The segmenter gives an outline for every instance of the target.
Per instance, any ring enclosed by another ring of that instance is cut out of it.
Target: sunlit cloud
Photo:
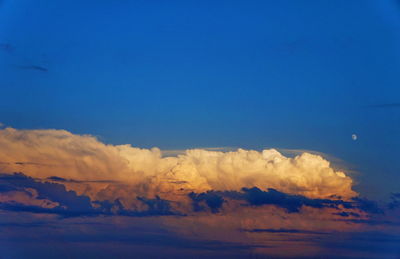
[[[265,149],[260,151],[228,148],[210,148],[162,151],[158,148],[146,149],[137,148],[130,145],[107,145],[90,135],[77,135],[64,130],[21,130],[7,128],[0,130],[0,213],[27,215],[23,220],[36,222],[38,218],[48,223],[68,218],[97,218],[110,217],[117,220],[113,223],[127,229],[141,218],[151,218],[152,224],[173,234],[174,238],[192,240],[196,243],[206,240],[277,256],[290,255],[290,252],[273,249],[272,242],[312,256],[315,252],[317,240],[330,240],[329,236],[339,233],[356,233],[362,231],[384,231],[395,234],[400,225],[398,220],[399,210],[399,194],[393,193],[391,202],[386,205],[362,198],[352,188],[353,180],[346,172],[335,169],[324,154],[310,151]],[[301,248],[295,238],[307,243]],[[19,222],[6,223],[15,228]],[[88,224],[89,220],[82,220],[82,224]],[[134,222],[127,221],[123,218],[131,218]]]
[[[327,198],[334,195],[347,198],[357,195],[352,189],[352,179],[343,172],[334,170],[328,161],[321,156],[308,153],[303,153],[292,157],[286,157],[274,149],[270,149],[259,151],[239,149],[232,151],[212,151],[204,149],[191,149],[174,157],[163,157],[159,148],[147,149],[136,148],[129,145],[106,145],[89,135],[77,135],[61,130],[17,130],[10,127],[0,131],[0,152],[2,171],[11,173],[18,171],[22,171],[29,176],[39,178],[58,176],[69,179],[80,180],[108,180],[119,181],[130,186],[130,193],[149,196],[159,195],[163,193],[176,194],[192,192],[202,192],[212,190],[240,190],[244,187],[273,188],[287,193],[302,195],[313,198]]]

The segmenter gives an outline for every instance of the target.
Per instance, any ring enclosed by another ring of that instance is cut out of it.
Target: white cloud
[[[177,157],[162,157],[163,152],[159,148],[147,149],[136,148],[129,145],[106,145],[91,135],[76,135],[64,130],[19,130],[11,128],[0,130],[0,164],[2,172],[22,172],[32,177],[43,178],[54,176],[70,179],[89,181],[101,181],[110,180],[120,182],[120,185],[101,183],[87,185],[70,183],[66,184],[67,188],[74,189],[80,194],[85,194],[98,199],[105,197],[110,199],[123,197],[134,202],[136,196],[141,195],[149,197],[157,195],[173,200],[180,199],[190,192],[202,192],[210,190],[239,190],[244,187],[274,188],[283,192],[291,194],[298,194],[313,198],[326,198],[332,195],[337,195],[347,198],[357,195],[352,189],[353,180],[343,172],[333,169],[328,161],[321,156],[305,152],[292,157],[287,157],[274,149],[268,149],[261,151],[238,149],[234,151],[197,149],[192,149],[177,153]]]

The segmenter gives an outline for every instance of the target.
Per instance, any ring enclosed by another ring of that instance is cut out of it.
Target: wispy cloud
[[[189,149],[175,149],[171,150],[162,150],[162,155],[163,157],[174,156],[183,155],[188,151],[186,150],[191,150]],[[236,151],[239,148],[231,147],[204,147],[200,148],[195,148],[209,151],[224,152]]]
[[[396,102],[392,103],[385,103],[377,104],[369,105],[366,107],[373,108],[400,108],[400,102]]]
[[[278,229],[243,229],[242,231],[254,233],[280,233],[299,234],[315,234],[320,235],[329,234],[326,232],[321,232],[304,230],[296,229],[285,229],[282,228]]]
[[[25,66],[20,65],[16,66],[17,68],[25,70],[34,70],[42,72],[48,72],[48,69],[42,66],[34,65],[27,65]]]
[[[11,44],[7,43],[0,43],[0,50],[2,50],[6,52],[10,52],[9,53],[13,52],[14,48]],[[0,0],[0,4],[1,6],[1,2]]]

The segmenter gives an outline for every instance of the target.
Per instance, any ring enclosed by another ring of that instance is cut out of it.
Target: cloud
[[[189,196],[193,201],[193,205],[194,211],[204,211],[205,209],[204,205],[199,204],[203,201],[210,208],[211,212],[216,213],[222,208],[223,204],[233,200],[245,201],[247,203],[242,203],[243,206],[258,206],[271,205],[285,209],[289,213],[299,213],[303,207],[307,207],[319,209],[327,208],[331,208],[339,210],[344,209],[354,209],[373,214],[381,214],[383,211],[376,202],[358,197],[354,197],[349,201],[340,200],[335,197],[331,199],[313,199],[298,195],[293,195],[281,192],[271,188],[266,191],[263,191],[256,187],[251,188],[243,188],[240,192],[236,191],[210,191],[198,194],[190,193]],[[360,217],[360,214],[350,211],[342,211],[334,214],[344,217]]]
[[[65,207],[69,210],[79,211],[83,211],[87,210],[91,208],[90,199],[84,196],[79,196],[73,191],[67,191],[64,185],[52,183],[45,182],[45,183],[36,181],[32,178],[28,177],[21,173],[15,173],[11,175],[4,174],[0,175],[0,183],[2,183],[13,186],[14,188],[25,189],[29,188],[37,191],[38,195],[37,199],[47,199],[57,203]]]
[[[185,154],[187,150],[183,149],[177,149],[175,150],[162,150],[162,156],[165,157],[173,156],[184,155]],[[236,151],[237,149],[238,148],[228,147],[210,147],[206,148],[201,148],[202,150],[213,151],[219,151],[223,152]]]
[[[397,102],[393,103],[386,103],[371,105],[370,105],[366,107],[375,108],[398,108],[400,107],[400,103],[396,103]]]
[[[29,65],[25,66],[16,66],[17,68],[25,70],[34,70],[42,72],[48,72],[48,69],[42,66],[34,65]]]
[[[11,44],[7,43],[0,43],[0,50],[2,50],[6,52],[10,52],[9,53],[13,52],[14,48]],[[2,4],[0,0],[0,5]]]
[[[246,229],[242,230],[242,231],[254,233],[281,233],[300,234],[315,234],[319,235],[328,234],[325,232],[309,231],[305,230],[291,229],[284,229],[280,228],[282,229]]]
[[[361,216],[357,213],[352,212],[342,211],[343,212],[335,213],[334,214],[334,215],[338,215],[344,217],[351,217],[349,216],[355,217],[359,217]]]
[[[351,200],[355,202],[357,204],[358,208],[366,212],[376,214],[381,214],[383,213],[383,209],[379,207],[378,203],[374,201],[363,198],[357,197],[353,197]]]
[[[133,217],[156,216],[194,216],[198,213],[206,212],[227,214],[236,213],[250,207],[263,207],[268,211],[269,206],[284,209],[285,213],[307,213],[306,207],[320,210],[323,214],[354,218],[365,218],[360,214],[373,213],[381,213],[380,209],[371,201],[359,198],[352,198],[350,202],[337,199],[312,199],[304,196],[287,194],[273,189],[263,191],[257,187],[249,188],[244,188],[240,191],[209,191],[202,193],[190,193],[185,197],[173,201],[162,199],[156,194],[155,198],[136,196],[134,192],[130,194],[135,202],[135,206],[130,206],[121,198],[114,199],[111,195],[99,200],[94,200],[85,195],[79,195],[73,190],[68,191],[64,185],[69,181],[56,176],[57,183],[51,182],[55,177],[44,179],[35,179],[19,173],[0,174],[0,210],[62,215],[64,217],[93,216],[104,215],[109,216],[116,215]],[[327,212],[323,209],[334,209],[336,213]],[[113,187],[115,183],[110,183]]]
[[[149,149],[136,148],[129,145],[106,145],[89,135],[76,135],[64,130],[18,130],[11,128],[0,130],[0,170],[7,173],[22,171],[30,177],[43,179],[54,176],[73,180],[64,183],[67,189],[76,191],[79,195],[87,195],[93,200],[114,200],[118,198],[128,207],[141,206],[135,197],[158,197],[168,200],[178,200],[192,192],[197,193],[228,190],[239,191],[244,187],[272,188],[290,194],[302,195],[311,198],[328,198],[334,195],[348,199],[357,195],[352,189],[353,180],[343,172],[334,170],[328,161],[318,155],[303,153],[293,157],[286,157],[274,149],[259,151],[239,149],[227,152],[198,149],[191,149],[176,157],[162,157],[162,151],[157,148]],[[121,183],[111,185],[109,181]],[[61,179],[52,178],[56,182]]]
[[[16,173],[12,174],[0,174],[0,186],[1,198],[0,207],[4,210],[23,211],[27,211],[39,213],[70,214],[77,214],[77,215],[93,213],[94,212],[90,200],[87,196],[79,196],[73,191],[67,191],[64,185],[53,183],[38,181],[21,173]],[[12,199],[8,201],[3,199],[13,191]],[[24,199],[19,198],[22,195],[27,194],[28,198]]]
[[[391,200],[389,204],[388,203],[388,208],[393,210],[394,209],[400,208],[400,193],[392,193],[390,198]]]
[[[155,199],[150,199],[143,197],[137,197],[138,200],[142,202],[148,206],[148,210],[145,212],[149,215],[177,215],[177,214],[171,211],[171,207],[169,201],[168,201],[162,199],[158,196],[156,196]]]
[[[0,241],[27,237],[37,238],[34,234],[15,232],[15,229],[31,221],[48,240],[66,236],[64,232],[71,234],[70,240],[81,242],[129,243],[144,239],[139,234],[132,239],[129,235],[141,228],[147,234],[153,227],[162,228],[166,236],[149,238],[167,239],[174,236],[194,244],[213,242],[220,244],[242,244],[244,249],[278,256],[287,255],[286,252],[301,251],[306,255],[314,256],[312,243],[322,236],[340,237],[340,233],[381,230],[396,232],[399,227],[396,210],[397,193],[393,195],[391,210],[385,210],[375,202],[361,198],[352,189],[353,180],[343,172],[332,168],[330,162],[319,154],[297,151],[288,157],[273,149],[258,151],[241,149],[233,150],[190,149],[170,157],[157,148],[149,149],[136,148],[129,145],[108,145],[89,135],[78,135],[62,130],[21,130],[6,128],[0,131],[0,193],[0,219],[13,230],[0,235]],[[77,225],[69,225],[60,230],[60,225],[73,220]],[[103,222],[103,224],[92,226],[90,222]],[[148,222],[144,226],[136,222]],[[155,245],[164,243],[156,240]],[[184,248],[185,243],[176,245]],[[173,244],[166,242],[166,247]]]
[[[212,191],[207,191],[209,192],[197,194],[192,192],[189,195],[193,202],[192,204],[194,211],[201,211],[205,210],[205,206],[200,204],[203,202],[210,208],[212,213],[218,213],[222,206],[225,200],[223,199],[221,195],[219,195]]]
[[[86,215],[87,216],[106,215],[145,216],[178,215],[177,213],[172,212],[168,201],[160,199],[158,196],[154,199],[142,197],[135,197],[146,207],[142,210],[127,210],[118,199],[111,201],[93,201],[88,197],[84,195],[77,195],[75,191],[67,191],[63,184],[48,182],[44,182],[36,180],[21,173],[15,173],[13,174],[0,174],[0,209],[8,211],[20,211],[36,213],[41,213],[56,214],[69,217]]]

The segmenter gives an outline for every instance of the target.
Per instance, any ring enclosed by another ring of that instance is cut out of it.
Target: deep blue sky
[[[349,169],[357,171],[355,177],[363,194],[379,197],[392,191],[399,191],[400,173],[399,149],[400,144],[400,7],[392,0],[279,1],[104,1],[2,0],[0,6],[0,121],[7,125],[18,128],[49,128],[66,129],[74,133],[95,135],[107,143],[174,149],[198,147],[288,148],[320,151],[343,159]],[[360,137],[356,142],[350,138],[354,132]]]

